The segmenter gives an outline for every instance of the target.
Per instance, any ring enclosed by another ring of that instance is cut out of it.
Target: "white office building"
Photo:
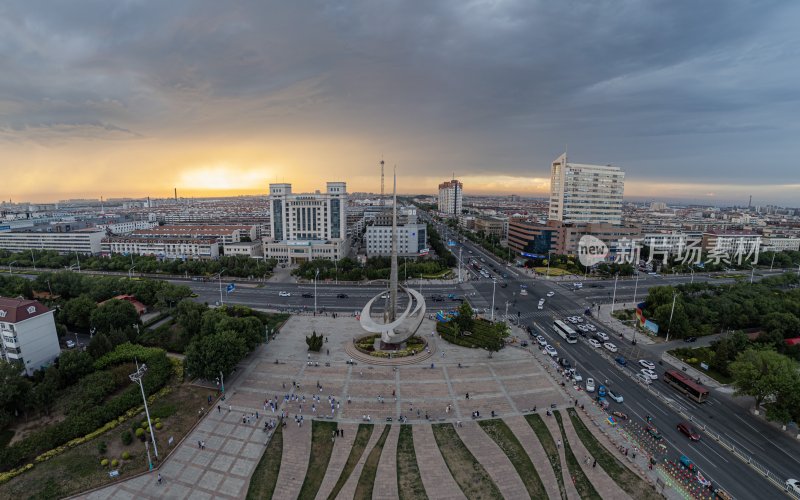
[[[405,257],[419,257],[420,251],[426,248],[426,224],[404,224],[397,226],[398,248],[398,256]],[[365,240],[367,257],[384,256],[391,256],[392,244],[392,229],[391,225],[371,225],[366,227]]]
[[[462,211],[463,203],[463,185],[460,181],[453,179],[439,184],[438,211],[444,216],[451,218],[458,218]]]
[[[101,250],[101,242],[106,233],[96,228],[91,228],[66,232],[22,231],[0,232],[0,248],[14,252],[28,251],[32,249],[37,250],[54,250],[63,254],[73,253],[86,254],[98,254]]]
[[[219,241],[215,238],[172,238],[164,237],[156,238],[127,236],[105,238],[102,242],[103,254],[128,254],[157,257],[167,259],[217,259],[219,255]]]
[[[622,224],[622,202],[624,187],[624,172],[621,167],[568,163],[566,152],[553,162],[551,168],[551,191],[549,207],[549,219],[570,223],[598,223],[602,222],[617,225]]]
[[[264,256],[292,264],[317,259],[338,260],[346,256],[349,251],[349,241],[347,235],[347,219],[346,214],[347,194],[345,182],[328,182],[326,193],[292,193],[291,184],[270,184],[269,204],[271,209],[270,226],[270,238],[264,239]]]
[[[52,310],[34,300],[15,299],[0,297],[0,355],[0,359],[10,363],[16,363],[20,366],[20,370],[24,369],[27,375],[32,375],[34,371],[47,367],[56,358],[60,355],[60,348]]]

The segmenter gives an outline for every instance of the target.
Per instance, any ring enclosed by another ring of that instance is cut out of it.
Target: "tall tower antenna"
[[[384,187],[384,162],[383,157],[380,162],[381,172],[381,191],[380,195],[381,201],[381,205],[384,205],[384,194],[385,196]]]

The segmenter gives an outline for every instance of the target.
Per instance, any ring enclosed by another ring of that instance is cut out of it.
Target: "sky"
[[[270,182],[291,182],[295,191],[323,189],[327,180],[347,180],[349,191],[380,191],[379,160],[397,169],[399,193],[432,193],[454,175],[464,182],[465,194],[543,195],[549,188],[549,163],[566,149],[574,163],[616,164],[626,169],[626,196],[742,203],[800,205],[800,2],[770,1],[623,0],[561,1],[516,0],[226,1],[97,1],[42,2],[3,0],[0,13],[0,200],[45,201],[76,197],[171,196],[174,186],[183,197],[266,193]]]

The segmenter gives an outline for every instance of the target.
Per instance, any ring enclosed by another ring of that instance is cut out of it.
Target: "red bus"
[[[671,370],[665,372],[663,379],[665,382],[683,393],[693,400],[699,403],[702,403],[706,401],[709,395],[709,390],[705,387],[690,378],[680,371]]]

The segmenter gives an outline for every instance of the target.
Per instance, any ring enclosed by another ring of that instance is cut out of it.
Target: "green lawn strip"
[[[377,470],[384,445],[390,430],[390,425],[385,425],[384,429],[377,442],[369,454],[364,465],[355,490],[354,499],[365,500],[370,500],[372,497]]]
[[[412,426],[408,424],[403,424],[400,428],[398,439],[396,458],[397,466],[397,477],[399,497],[400,500],[428,500],[422,481],[416,457],[413,441]]]
[[[344,486],[363,453],[368,443],[374,428],[373,424],[360,424],[357,431],[349,456],[335,486],[329,495],[327,500],[334,500]]]
[[[577,435],[581,440],[587,450],[594,457],[605,472],[626,492],[634,498],[658,500],[659,496],[648,483],[629,469],[604,447],[595,437],[580,418],[574,409],[569,408],[567,411]]]
[[[567,498],[563,477],[560,459],[556,445],[546,425],[538,414],[524,415],[528,423],[534,431],[538,438],[551,464],[558,484],[562,500]]]
[[[569,471],[576,489],[582,499],[602,500],[602,498],[593,486],[588,478],[585,474],[573,453],[569,444],[563,425],[562,418],[559,411],[555,410],[554,415],[559,427],[564,448],[567,465]]]
[[[332,453],[334,442],[333,436],[338,424],[334,422],[326,422],[318,420],[312,420],[312,437],[309,464],[298,498],[313,500],[316,496],[326,473],[329,461]]]
[[[500,419],[478,421],[483,429],[496,443],[507,456],[516,470],[527,490],[531,498],[547,498],[547,493],[541,480],[528,455],[517,438],[504,422]]]
[[[452,424],[434,424],[432,428],[435,439],[451,474],[467,498],[476,498],[485,499],[492,498],[503,499],[502,494],[483,467],[467,448],[461,440]]]
[[[260,500],[264,499],[268,500],[272,498],[276,485],[281,463],[283,444],[282,426],[278,425],[258,464],[252,475],[246,497],[249,500]]]

